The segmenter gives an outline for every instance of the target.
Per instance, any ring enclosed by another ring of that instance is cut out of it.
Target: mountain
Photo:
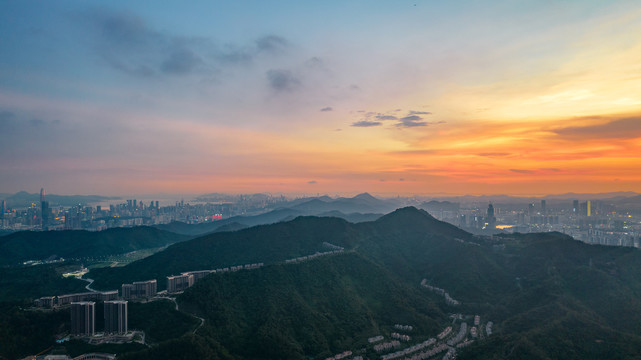
[[[331,211],[338,211],[344,213],[383,213],[391,211],[398,207],[398,203],[394,200],[382,200],[374,197],[367,193],[363,193],[350,198],[343,197],[335,199],[327,198],[314,198],[307,201],[296,204],[291,208],[305,212],[308,214],[316,214]]]
[[[236,358],[277,358],[302,359],[311,354],[315,358],[325,358],[349,349],[365,347],[369,337],[394,331],[394,324],[414,324],[414,333],[436,334],[442,330],[440,325],[447,321],[447,317],[418,287],[409,285],[397,279],[385,269],[353,253],[326,256],[298,264],[273,265],[254,271],[243,271],[221,276],[211,276],[200,282],[179,297],[180,307],[195,312],[206,319],[205,324],[198,334],[214,339],[225,346]]]
[[[19,263],[29,260],[41,260],[53,257],[72,258],[95,257],[120,254],[142,249],[162,247],[188,239],[189,237],[149,227],[135,227],[131,228],[115,228],[97,232],[91,232],[82,230],[52,231],[37,232],[33,231],[22,231],[0,237],[0,265],[10,265]]]
[[[325,210],[335,208],[332,206],[313,206],[307,207],[304,205],[299,209],[287,208],[281,208],[257,215],[247,216],[235,216],[222,220],[204,223],[195,224],[191,224],[175,221],[168,224],[155,225],[154,227],[163,230],[186,235],[203,235],[214,232],[238,230],[245,227],[249,227],[259,225],[271,224],[284,221],[289,221],[299,216],[309,215],[325,217],[335,217],[344,219],[350,222],[361,222],[374,220],[381,216],[381,214],[365,213],[343,213],[337,210]],[[315,199],[310,202],[323,202]]]
[[[163,251],[120,268],[92,270],[89,277],[95,280],[94,287],[98,289],[111,289],[127,282],[157,278],[159,290],[166,286],[165,276],[196,270],[214,269],[254,263],[275,263],[298,257],[331,250],[324,242],[329,242],[333,245],[348,248],[354,247],[356,234],[351,224],[339,218],[299,217],[291,221],[253,227],[233,232],[217,232],[181,243],[174,244]]]
[[[93,287],[108,289],[136,280],[158,279],[159,290],[165,286],[164,276],[192,270],[212,269],[254,263],[265,263],[256,269],[214,273],[199,281],[177,298],[181,310],[204,318],[204,324],[193,334],[174,338],[142,352],[123,354],[123,358],[155,359],[179,353],[181,358],[254,358],[323,359],[348,350],[365,358],[380,358],[366,339],[376,335],[391,339],[395,324],[412,325],[411,340],[404,347],[426,341],[451,324],[457,332],[461,321],[472,324],[474,315],[479,315],[483,324],[493,320],[495,328],[490,336],[481,328],[484,339],[456,352],[459,359],[632,359],[641,357],[641,256],[638,249],[584,244],[560,233],[516,234],[493,236],[476,236],[434,218],[426,211],[408,207],[393,211],[373,221],[352,223],[337,218],[302,216],[289,221],[257,226],[232,232],[220,232],[177,243],[158,253],[120,268],[93,269],[88,276],[96,280]],[[429,289],[440,288],[459,303],[448,302],[443,294]],[[292,262],[286,260],[324,252],[324,255]],[[448,315],[461,314],[463,320],[453,320]],[[328,252],[342,247],[339,253]]]

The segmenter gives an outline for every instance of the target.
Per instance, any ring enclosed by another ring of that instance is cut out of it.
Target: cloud
[[[617,119],[604,124],[581,126],[574,126],[555,129],[551,131],[565,137],[577,139],[607,138],[612,139],[620,138],[621,139],[627,139],[641,137],[641,117],[631,117],[629,118]]]
[[[355,122],[351,124],[351,126],[356,127],[371,127],[383,125],[382,124],[381,122],[373,121],[363,120],[361,121]]]
[[[410,150],[398,151],[390,152],[390,154],[409,155],[422,155],[435,154],[439,153],[439,150],[421,149],[419,150]]]
[[[284,52],[289,45],[287,40],[282,37],[274,35],[269,35],[260,38],[256,41],[256,45],[258,50],[262,52],[280,53]]]
[[[325,107],[319,110],[322,112],[326,112],[333,111],[333,108],[331,107]]]
[[[288,70],[269,70],[266,74],[269,86],[273,89],[277,91],[290,91],[294,90],[300,86],[300,80],[296,77]]]
[[[197,66],[203,62],[201,58],[192,51],[188,49],[184,49],[175,52],[170,55],[170,57],[163,62],[161,67],[164,72],[174,74],[183,74],[190,73]]]
[[[485,153],[481,153],[477,154],[478,156],[487,157],[503,157],[511,155],[511,153],[503,152],[483,152]]]
[[[226,66],[250,64],[262,53],[277,56],[283,54],[290,45],[285,38],[274,35],[267,35],[245,44],[229,44],[221,45],[212,39],[205,37],[191,37],[168,33],[151,28],[142,18],[134,14],[101,8],[84,13],[84,24],[88,24],[88,28],[82,28],[93,37],[91,43],[98,55],[112,68],[135,77],[150,77],[164,74],[185,76],[199,71],[204,73],[218,71]]]
[[[375,117],[379,120],[397,120],[399,119],[395,116],[389,115],[379,115]]]
[[[317,181],[315,180],[311,180],[313,181],[308,181],[308,184],[317,184]]]
[[[509,171],[516,173],[527,174],[531,174],[535,172],[531,170],[519,169],[509,169]]]
[[[409,115],[429,115],[433,113],[429,112],[421,111],[416,111],[413,110],[409,111]]]
[[[404,127],[408,128],[413,127],[420,127],[427,126],[429,122],[421,121],[422,117],[415,115],[411,115],[413,116],[408,116],[401,118],[399,122],[394,126],[399,127]]]

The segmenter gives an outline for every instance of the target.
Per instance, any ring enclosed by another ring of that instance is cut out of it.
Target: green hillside
[[[167,286],[163,277],[186,271],[221,268],[252,263],[261,263],[269,264],[293,258],[331,250],[322,244],[327,241],[336,246],[352,248],[356,242],[357,233],[351,224],[341,219],[332,218],[301,217],[289,222],[258,226],[234,232],[215,233],[173,245],[163,251],[118,269],[105,268],[92,270],[87,276],[95,280],[94,287],[100,289],[118,288],[122,283],[156,278],[160,290]]]
[[[137,250],[151,248],[158,248],[188,239],[188,236],[168,232],[149,227],[135,227],[131,228],[115,228],[97,232],[79,230],[35,232],[31,231],[23,231],[0,237],[0,265],[13,265],[28,260],[42,260],[54,256],[65,258],[81,258],[121,254]]]
[[[374,221],[355,224],[336,218],[299,217],[291,221],[254,227],[233,232],[215,233],[172,245],[163,251],[120,268],[93,269],[89,275],[99,288],[115,288],[124,282],[156,278],[161,290],[165,285],[164,276],[191,270],[212,269],[252,263],[265,263],[260,269],[213,274],[198,282],[178,298],[182,310],[202,317],[206,320],[196,333],[162,340],[153,348],[124,356],[124,358],[162,359],[169,354],[176,358],[308,358],[321,359],[349,350],[370,359],[380,358],[366,342],[368,337],[380,334],[389,337],[394,323],[415,325],[412,344],[433,337],[451,322],[450,313],[463,314],[470,324],[473,314],[494,322],[493,334],[458,351],[458,359],[632,359],[641,357],[641,255],[638,249],[587,245],[560,233],[518,234],[489,237],[479,237],[437,220],[424,211],[409,207],[397,210]],[[344,251],[294,263],[284,260],[330,250],[332,246],[343,247]],[[421,285],[423,279],[425,284],[443,289],[461,304],[448,304],[444,296]]]
[[[307,357],[324,358],[343,351],[359,349],[367,345],[367,338],[382,334],[389,335],[393,330],[394,323],[413,324],[415,337],[427,338],[440,332],[447,316],[416,286],[412,286],[396,278],[385,269],[372,263],[355,253],[346,253],[320,257],[303,263],[268,266],[262,269],[210,276],[185,292],[179,299],[181,308],[195,312],[206,319],[205,326],[199,331],[200,335],[214,339],[222,344],[233,354],[240,358],[275,358],[302,359]]]

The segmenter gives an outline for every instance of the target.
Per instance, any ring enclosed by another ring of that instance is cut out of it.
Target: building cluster
[[[456,348],[463,348],[468,346],[474,343],[475,340],[468,339],[456,345]]]
[[[81,229],[98,231],[114,227],[121,227],[162,224],[178,221],[192,224],[209,222],[240,215],[264,212],[266,208],[287,200],[284,196],[273,197],[268,195],[258,196],[238,195],[221,198],[208,198],[196,199],[194,204],[177,201],[174,205],[161,206],[158,200],[143,200],[129,199],[122,203],[112,204],[105,206],[86,206],[80,205],[69,207],[51,205],[49,201],[45,201],[45,191],[41,188],[40,197],[40,202],[35,202],[25,208],[7,208],[7,200],[0,200],[0,229],[27,230],[48,230]]]
[[[411,338],[409,335],[401,334],[394,332],[389,335],[394,339],[397,339],[401,341],[405,341],[406,342],[411,340]]]
[[[249,270],[257,269],[264,266],[264,263],[255,263],[221,268],[213,270],[202,270],[186,272],[181,273],[181,275],[177,275],[167,276],[167,293],[177,293],[185,290],[194,285],[195,282],[213,273],[221,273],[230,271]]]
[[[449,360],[456,359],[456,350],[453,348],[449,348],[446,354],[443,356],[442,360]]]
[[[461,304],[458,300],[453,299],[444,289],[432,286],[427,283],[427,279],[423,279],[421,283],[421,286],[444,297],[445,300],[448,305],[453,306],[457,306]]]
[[[449,209],[445,211],[436,210],[429,212],[436,218],[453,224],[473,233],[483,233],[500,231],[525,233],[557,231],[571,236],[586,243],[613,246],[641,247],[641,218],[638,205],[633,203],[619,204],[608,203],[604,201],[554,200],[541,199],[539,203],[517,204],[502,204],[500,209],[497,205],[468,204],[466,208]]]
[[[373,349],[377,352],[383,352],[400,347],[401,343],[397,340],[393,340],[393,341],[383,343],[374,345]]]
[[[406,357],[408,355],[413,354],[420,351],[422,352],[414,356],[420,356],[421,353],[426,354],[431,353],[430,357],[444,350],[436,350],[443,345],[439,345],[427,351],[421,351],[426,348],[435,344],[437,339],[431,338],[423,342],[401,350],[397,351],[393,353],[381,356],[381,360],[390,360],[402,357]]]
[[[494,322],[490,321],[486,324],[486,334],[487,336],[491,336],[492,335],[492,331],[493,323]]]
[[[97,301],[103,301],[118,300],[118,293],[117,289],[112,291],[105,291],[101,292],[99,291],[82,293],[78,293],[55,296],[46,296],[35,300],[34,305],[38,307],[49,308],[68,305],[74,302]]]
[[[467,323],[463,322],[460,327],[459,331],[456,336],[452,338],[447,341],[447,345],[452,346],[460,342],[466,337],[467,333]]]
[[[338,360],[343,359],[347,357],[352,355],[352,351],[348,350],[338,354],[337,354],[331,357],[326,358],[325,360]]]
[[[123,299],[143,299],[150,298],[156,296],[157,292],[157,281],[155,279],[151,280],[134,282],[131,284],[122,284],[121,289],[121,294]]]
[[[80,302],[72,302],[70,311],[71,317],[71,334],[79,336],[93,336],[95,333],[95,302],[89,301],[84,301]],[[117,300],[113,301],[104,301],[104,319],[105,327],[104,332],[108,334],[126,334],[128,330],[128,322],[127,301]]]
[[[306,256],[299,257],[292,259],[287,259],[286,258],[285,263],[294,263],[301,262],[313,259],[322,256],[340,253],[344,251],[343,250],[342,248],[339,250],[335,250],[324,252],[317,252],[314,254]]]
[[[420,353],[415,354],[410,357],[406,357],[403,359],[408,360],[420,360],[427,359],[446,350],[450,349],[447,345],[443,344],[438,344],[438,345],[428,350],[419,352]]]
[[[448,336],[451,332],[453,328],[450,326],[449,326],[446,328],[440,333],[437,336],[438,339],[441,340]]]
[[[378,336],[368,338],[368,342],[371,344],[384,340],[384,337],[382,335],[378,335]]]
[[[413,326],[409,325],[407,325],[395,324],[394,327],[395,329],[405,331],[411,331],[413,330]]]

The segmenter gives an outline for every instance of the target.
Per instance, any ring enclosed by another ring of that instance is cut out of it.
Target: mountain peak
[[[380,200],[374,197],[370,194],[366,192],[365,193],[361,193],[353,197],[353,199],[369,200],[373,200],[377,201]]]

